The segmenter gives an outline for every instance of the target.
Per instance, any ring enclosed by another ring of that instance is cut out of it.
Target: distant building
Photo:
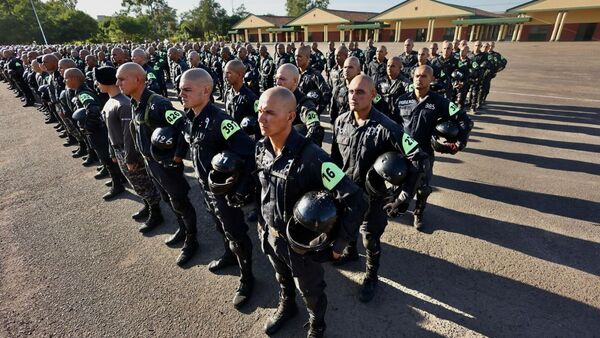
[[[278,30],[288,22],[293,19],[293,17],[283,16],[261,15],[255,15],[251,14],[234,25],[230,31],[228,32],[233,42],[243,41],[250,42],[273,42],[283,37],[283,32]]]

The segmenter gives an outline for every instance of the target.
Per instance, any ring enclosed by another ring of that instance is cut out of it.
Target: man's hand
[[[173,158],[173,162],[177,163],[179,164],[183,162],[183,158],[178,156],[176,156]]]
[[[332,251],[332,255],[334,260],[338,260],[342,255],[342,253],[338,253],[334,251]]]
[[[455,154],[459,151],[459,145],[456,143],[445,143],[445,144],[448,148],[449,149],[449,153],[454,155]]]
[[[114,163],[118,163],[117,158],[116,157],[112,157],[112,162]]]
[[[383,208],[386,213],[389,217],[395,218],[401,214],[405,213],[408,208],[410,201],[406,202],[405,200],[401,198],[397,198],[396,200],[390,203],[386,204]]]
[[[129,172],[133,172],[137,170],[138,168],[138,163],[127,163],[127,168]]]

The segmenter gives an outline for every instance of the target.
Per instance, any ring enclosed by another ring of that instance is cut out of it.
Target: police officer
[[[429,48],[430,52],[430,60],[432,61],[436,58],[440,56],[438,53],[439,48],[437,43],[436,42],[432,42]]]
[[[253,57],[250,57],[248,51],[246,47],[240,47],[238,50],[238,57],[245,67],[245,72],[243,77],[243,81],[252,92],[257,96],[259,95],[259,87],[260,75],[259,71],[257,67],[257,63],[255,62]]]
[[[263,92],[272,87],[273,87],[274,83],[275,65],[272,57],[268,54],[266,45],[262,45],[259,50],[260,56],[259,62],[258,64],[260,76],[260,91]]]
[[[222,67],[220,73],[223,79],[223,100],[225,104],[226,102],[226,97],[231,85],[228,83],[226,78],[225,77],[225,68],[228,62],[235,59],[235,58],[232,54],[232,53],[228,47],[224,47],[221,51],[221,57],[218,64]]]
[[[482,89],[483,91],[482,104],[485,104],[488,95],[491,87],[491,83],[492,79],[496,77],[497,73],[501,71],[505,68],[507,64],[507,60],[499,53],[494,50],[495,46],[495,41],[490,42],[485,44],[487,55],[488,53],[488,61],[491,65],[490,70],[488,77],[484,78]]]
[[[34,106],[35,100],[33,94],[28,86],[23,79],[23,75],[25,71],[22,60],[18,59],[15,55],[13,51],[9,50],[5,55],[7,58],[6,68],[7,67],[9,76],[12,80],[15,87],[19,93],[18,97],[24,96],[25,100],[23,107]]]
[[[243,80],[246,68],[240,60],[230,60],[225,68],[225,76],[227,81],[231,86],[226,95],[225,106],[226,111],[236,123],[241,124],[242,120],[248,116],[257,119],[257,112],[258,98],[246,85]],[[258,129],[253,136],[260,137]]]
[[[90,141],[91,146],[100,161],[107,169],[112,180],[111,190],[102,196],[104,200],[111,200],[120,194],[125,191],[122,182],[124,178],[117,164],[112,161],[109,151],[109,143],[107,131],[102,114],[102,108],[95,92],[86,86],[84,74],[77,68],[69,68],[64,73],[65,84],[66,88],[74,91],[75,97],[71,100],[74,111],[79,110],[82,118],[73,117],[84,130]]]
[[[312,91],[316,93],[319,98],[317,104],[319,109],[319,113],[322,113],[331,100],[331,90],[325,81],[320,72],[309,66],[309,64],[311,49],[307,46],[302,46],[296,50],[296,64],[301,73],[300,82],[298,86],[302,93],[307,94]]]
[[[387,47],[383,46],[378,47],[376,52],[376,56],[370,60],[366,68],[367,70],[365,74],[372,78],[375,83],[377,83],[386,77],[387,61],[388,61],[386,57],[387,53]]]
[[[309,314],[309,326],[308,337],[322,337],[326,328],[325,317],[327,298],[324,292],[325,285],[323,268],[319,262],[338,258],[346,243],[354,238],[366,206],[366,201],[362,192],[339,168],[323,150],[303,137],[291,127],[295,118],[296,104],[293,93],[283,87],[276,87],[268,90],[261,95],[259,106],[259,121],[261,132],[265,137],[256,144],[256,162],[260,185],[260,211],[258,227],[263,252],[267,255],[276,273],[276,278],[280,286],[279,301],[277,312],[265,322],[265,332],[270,335],[275,333],[291,318],[297,313],[295,298],[295,288],[299,289]],[[340,213],[339,226],[332,246],[317,255],[308,254],[302,255],[289,248],[286,230],[286,225],[292,216],[293,206],[305,193],[318,190],[328,190],[341,205],[348,206]]]
[[[440,95],[430,91],[430,84],[433,79],[433,69],[428,66],[421,66],[416,69],[414,77],[414,90],[399,97],[396,103],[394,116],[399,125],[403,127],[404,131],[417,141],[422,148],[430,157],[420,186],[417,190],[413,224],[416,229],[421,229],[423,225],[423,215],[427,199],[432,190],[429,184],[433,173],[432,169],[435,159],[431,141],[437,124],[442,121],[453,121],[459,129],[458,140],[454,143],[446,143],[444,147],[446,152],[454,154],[466,147],[469,133],[472,127],[472,123],[466,113],[457,106]],[[405,196],[401,210],[407,208],[413,196]]]
[[[489,75],[491,63],[488,62],[488,56],[486,52],[482,50],[483,44],[479,41],[475,41],[474,44],[473,54],[471,58],[471,80],[469,96],[469,104],[472,112],[477,114],[482,102],[483,96],[483,85],[484,79]]]
[[[365,50],[365,58],[366,60],[365,67],[363,70],[367,75],[368,73],[368,69],[369,65],[375,58],[376,57],[378,48],[376,48],[373,44],[373,39],[369,37],[368,42],[368,46]],[[387,49],[386,52],[387,54]]]
[[[113,66],[117,68],[121,65],[127,62],[127,56],[123,49],[119,47],[115,47],[111,49],[111,58]]]
[[[434,69],[438,69],[439,73],[433,75],[437,77],[435,80],[439,89],[437,92],[443,95],[446,99],[451,100],[454,96],[451,74],[458,68],[458,60],[453,56],[452,51],[453,50],[452,45],[449,41],[444,41],[442,44],[442,54],[432,58],[431,64]]]
[[[178,95],[180,91],[179,88],[179,79],[183,72],[190,68],[189,67],[185,60],[181,51],[178,48],[172,47],[168,51],[168,56],[171,63],[170,65],[171,77]]]
[[[192,258],[198,247],[198,242],[196,238],[196,213],[188,197],[188,193],[190,188],[184,176],[183,160],[189,147],[182,136],[174,141],[177,145],[172,159],[160,163],[152,157],[152,145],[151,141],[152,133],[158,128],[169,127],[169,116],[175,116],[182,113],[175,110],[169,100],[152,92],[145,87],[146,73],[142,67],[134,63],[127,63],[118,68],[117,75],[117,84],[123,93],[132,98],[132,114],[134,139],[137,149],[143,156],[149,173],[156,183],[162,198],[170,204],[177,217],[179,228],[176,233],[166,241],[167,245],[174,245],[184,241],[181,253],[176,261],[179,266],[183,266]],[[154,228],[145,226],[139,229],[145,233]]]
[[[376,83],[377,92],[381,97],[382,103],[377,109],[389,117],[391,117],[394,109],[394,102],[398,97],[406,92],[406,88],[409,86],[409,82],[404,76],[402,72],[402,60],[396,56],[387,61],[386,74],[385,78],[380,78],[380,81]]]
[[[286,53],[286,45],[283,43],[279,43],[276,48],[277,52],[277,56],[276,63],[277,69],[280,67],[284,64],[289,63],[295,64],[295,60],[294,55],[289,55],[291,54]]]
[[[328,51],[326,52],[325,59],[326,60],[325,69],[326,74],[329,84],[330,72],[336,65],[336,60],[335,56],[336,50],[334,41],[329,41],[328,44]]]
[[[343,70],[343,77],[344,81],[339,83],[333,88],[331,101],[329,109],[331,124],[333,125],[340,114],[341,115],[349,110],[348,85],[352,80],[355,77],[361,73],[360,63],[357,57],[351,56],[344,61]]]
[[[197,177],[204,194],[209,213],[213,216],[219,232],[223,237],[225,252],[223,256],[211,262],[208,268],[214,272],[237,263],[240,268],[240,284],[232,302],[236,308],[242,306],[250,297],[254,283],[254,277],[252,273],[252,243],[247,234],[248,229],[241,207],[253,192],[254,180],[250,173],[255,170],[254,153],[254,142],[241,130],[239,125],[228,115],[210,102],[213,86],[212,77],[203,69],[190,69],[184,73],[181,79],[181,97],[188,114],[178,114],[166,117],[168,122],[184,133],[192,149],[192,159]],[[239,183],[223,194],[211,191],[209,174],[214,156],[224,151],[230,151],[245,162],[240,174]]]
[[[374,82],[370,77],[363,75],[358,75],[348,84],[349,110],[341,115],[336,121],[333,129],[332,152],[332,158],[341,166],[344,171],[359,187],[366,189],[365,185],[367,172],[373,165],[378,157],[386,152],[395,150],[413,161],[410,166],[410,177],[402,188],[401,197],[413,195],[417,182],[417,171],[423,168],[427,156],[420,150],[417,142],[403,132],[401,127],[373,107],[372,101],[377,95]],[[367,258],[365,275],[360,288],[359,299],[363,302],[368,302],[374,297],[378,279],[377,275],[381,253],[380,239],[387,224],[387,217],[383,208],[396,208],[385,204],[383,197],[371,195],[369,202],[369,208],[362,223],[360,231],[362,236]],[[341,264],[345,261],[358,259],[358,254],[356,248],[356,242],[352,241],[346,249]]]
[[[305,137],[310,139],[319,146],[321,146],[324,136],[324,129],[320,123],[316,105],[312,99],[298,90],[299,77],[300,77],[298,68],[291,64],[285,64],[277,70],[276,79],[277,86],[284,87],[293,92],[297,105],[295,118],[292,124],[294,128],[305,132],[301,132]]]
[[[455,96],[452,101],[456,103],[460,109],[465,109],[465,102],[469,92],[470,92],[470,87],[471,81],[470,79],[472,66],[471,61],[468,56],[469,52],[469,47],[464,45],[460,51],[459,58],[457,61],[457,73],[453,73],[457,78],[453,80],[453,85]]]
[[[112,67],[102,67],[94,69],[94,76],[100,91],[109,95],[109,99],[102,109],[102,115],[106,124],[112,153],[112,161],[117,163],[133,189],[142,199],[145,206],[131,217],[136,220],[144,220],[149,227],[153,227],[162,223],[163,219],[159,204],[160,196],[146,169],[142,156],[136,149],[130,128],[131,118],[131,103],[129,98],[124,95],[116,85],[116,69]],[[118,185],[122,186],[122,182],[113,180],[112,187]]]
[[[149,63],[147,54],[145,50],[141,48],[137,48],[132,51],[131,56],[132,61],[136,63],[141,66],[146,72],[146,85],[148,89],[156,93],[159,93],[165,97],[167,93],[167,89],[162,72],[158,71]]]
[[[349,56],[352,56],[357,57],[360,62],[361,68],[361,70],[364,69],[369,61],[366,60],[364,52],[360,49],[358,47],[358,43],[356,42],[350,42],[349,47],[350,51]]]
[[[417,57],[418,53],[413,50],[414,46],[414,43],[412,39],[406,39],[404,43],[404,51],[399,57],[401,58],[403,66],[403,71],[408,78],[410,78],[410,71],[414,65],[416,65],[418,61]]]
[[[345,60],[348,58],[348,49],[345,45],[340,45],[335,51],[335,66],[329,70],[328,84],[332,89],[340,83],[345,81],[343,77],[343,69]]]
[[[324,70],[326,65],[326,60],[324,55],[318,48],[318,44],[314,41],[311,46],[310,65],[312,68],[320,72],[321,74]]]

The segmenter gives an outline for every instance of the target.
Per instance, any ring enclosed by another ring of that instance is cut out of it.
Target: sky
[[[231,7],[236,8],[243,3],[248,11],[254,14],[260,15],[264,14],[285,15],[285,0],[216,0],[231,14]],[[367,0],[330,0],[329,9],[336,9],[373,12],[381,12],[404,1],[402,0],[383,0],[373,1],[366,5]],[[121,0],[78,0],[77,8],[87,13],[93,17],[100,15],[110,15],[121,9]],[[443,0],[448,3],[474,7],[493,12],[502,12],[507,9],[528,1],[526,0],[517,1],[511,0]],[[178,14],[180,14],[196,6],[200,1],[184,0],[167,0],[170,6],[176,9]]]

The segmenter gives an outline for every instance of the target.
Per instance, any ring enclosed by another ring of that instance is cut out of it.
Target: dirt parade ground
[[[501,43],[495,48],[509,60],[508,68],[494,79],[488,104],[479,115],[470,115],[475,123],[467,148],[456,156],[440,155],[436,158],[434,185],[422,232],[414,230],[410,212],[391,221],[383,237],[380,288],[371,303],[359,303],[357,295],[365,264],[364,258],[340,268],[325,263],[328,299],[327,337],[499,336],[504,337],[588,337],[600,335],[600,90],[596,82],[600,67],[599,43]],[[137,196],[130,192],[111,202],[104,202],[101,197],[107,190],[103,180],[94,180],[95,169],[83,167],[80,159],[73,159],[52,127],[43,123],[43,115],[34,108],[23,108],[4,82],[0,87],[0,337],[264,337],[263,324],[276,308],[278,288],[272,268],[258,244],[255,224],[251,224],[250,235],[254,244],[255,294],[239,312],[230,303],[238,284],[238,267],[229,268],[222,274],[209,273],[206,264],[222,254],[222,242],[207,212],[189,160],[185,169],[192,187],[191,197],[198,214],[200,250],[187,270],[174,264],[180,250],[167,247],[163,241],[176,230],[176,221],[164,202],[165,224],[144,236],[137,231],[139,224],[129,217],[142,206]],[[275,336],[280,337],[304,337],[307,313],[303,310]],[[400,46],[389,46],[394,55]]]

